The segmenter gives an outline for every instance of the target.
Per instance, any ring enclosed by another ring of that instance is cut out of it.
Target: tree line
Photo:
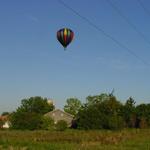
[[[102,93],[102,94],[91,96],[87,96],[85,102],[83,103],[77,98],[68,98],[64,107],[64,111],[73,115],[74,115],[74,119],[72,123],[72,128],[79,129],[105,129],[116,130],[126,128],[150,128],[150,104],[142,104],[136,105],[135,100],[131,97],[128,98],[124,104],[116,98],[113,94]],[[52,130],[56,129],[61,130],[65,129],[68,125],[63,121],[58,122],[57,125],[54,125],[54,121],[50,118],[44,116],[44,114],[55,109],[54,105],[47,103],[47,98],[43,98],[39,96],[35,97],[29,97],[31,98],[21,100],[21,105],[13,112],[9,114],[10,125],[11,125],[11,129],[24,129],[35,130],[39,129]],[[8,115],[8,113],[4,111],[3,115]],[[2,125],[1,121],[0,125]]]
[[[67,105],[65,105],[64,110],[75,115],[75,119],[73,123],[73,127],[75,128],[82,129],[108,129],[115,130],[125,128],[149,128],[150,126],[150,104],[142,104],[136,105],[136,101],[131,97],[128,98],[124,104],[119,101],[113,94],[109,94],[103,93],[101,94],[92,96],[88,96],[85,103],[80,105],[80,107],[76,107],[76,111],[72,109],[70,102],[74,100],[68,99],[67,101]],[[79,100],[75,100],[79,105]],[[65,108],[67,107],[68,109]]]

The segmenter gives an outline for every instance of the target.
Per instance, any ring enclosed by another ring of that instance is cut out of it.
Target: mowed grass
[[[0,131],[0,150],[150,150],[150,129],[124,129],[126,130],[118,131],[99,130],[97,131],[88,131],[70,130],[62,132],[54,131],[12,131],[14,130],[8,131]]]

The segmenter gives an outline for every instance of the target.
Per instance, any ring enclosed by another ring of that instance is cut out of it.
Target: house
[[[8,115],[4,115],[6,116],[0,116],[0,121],[4,122],[2,126],[0,128],[9,128],[10,127],[9,118],[8,120]]]
[[[56,123],[60,120],[63,120],[67,122],[69,128],[72,124],[72,123],[74,116],[59,109],[55,109],[57,110],[54,110],[45,114],[44,116],[47,116],[53,119],[55,124],[58,124]]]

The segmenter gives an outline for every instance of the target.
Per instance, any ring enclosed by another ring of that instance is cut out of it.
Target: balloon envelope
[[[63,28],[58,31],[57,32],[57,38],[60,43],[61,43],[64,48],[65,48],[70,44],[74,37],[74,34],[72,30],[67,28]]]

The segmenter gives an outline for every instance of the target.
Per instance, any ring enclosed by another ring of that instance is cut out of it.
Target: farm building
[[[55,124],[60,120],[63,120],[67,122],[69,128],[72,124],[72,123],[74,116],[59,109],[55,109],[57,110],[54,110],[45,114],[45,116],[48,116],[53,119]]]
[[[0,116],[0,121],[3,122],[1,127],[0,125],[0,128],[9,128],[10,127],[9,118],[8,120],[8,115],[4,115],[6,116]]]

